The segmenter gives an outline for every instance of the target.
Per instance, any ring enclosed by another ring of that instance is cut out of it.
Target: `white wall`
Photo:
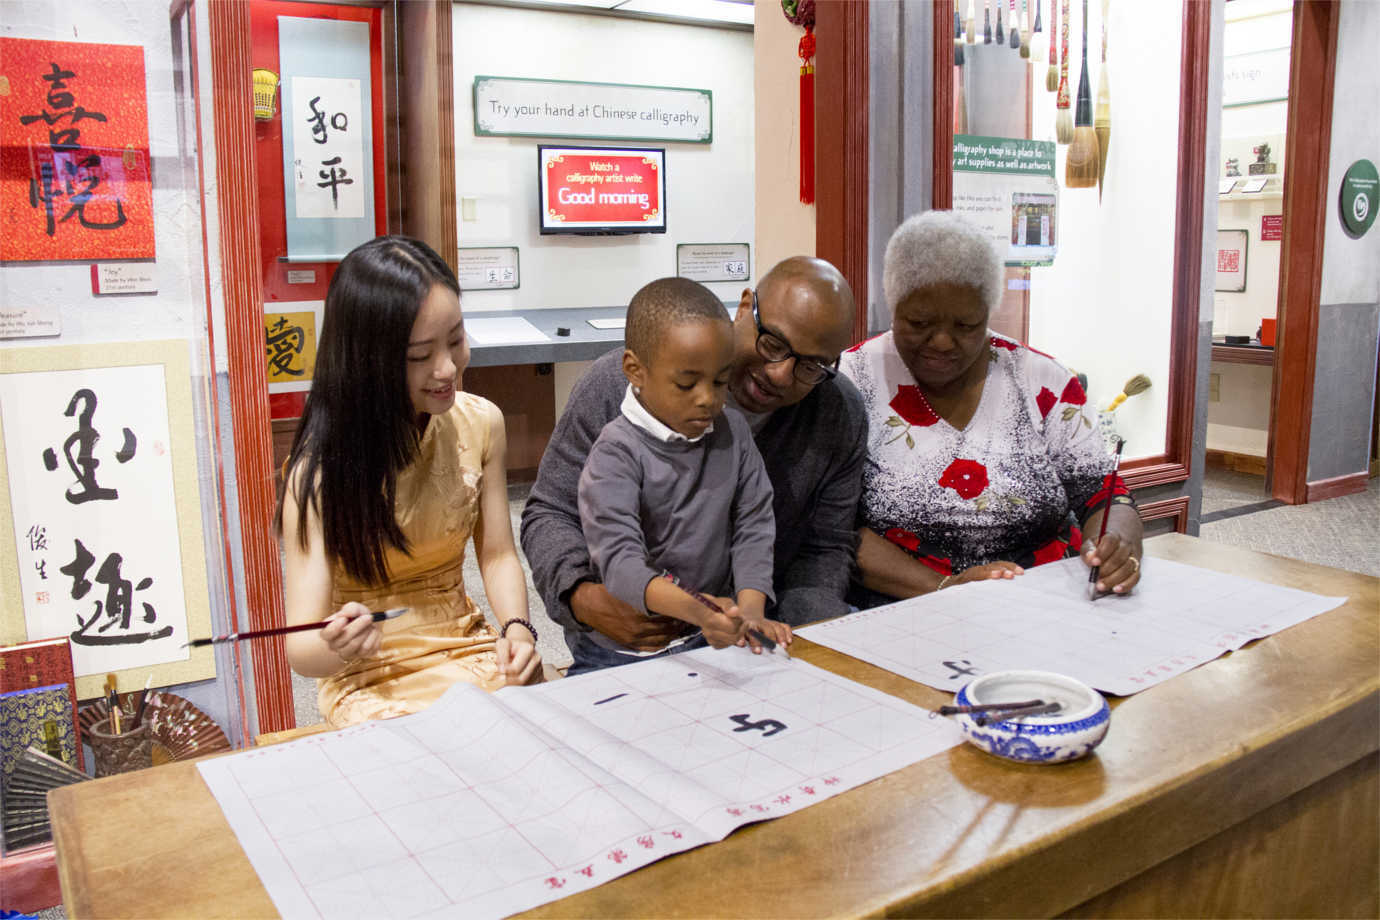
[[[1123,403],[1116,413],[1118,430],[1126,440],[1126,459],[1158,455],[1165,449],[1171,337],[1177,173],[1182,0],[1157,0],[1150,13],[1141,5],[1119,3],[1111,5],[1108,50],[1112,130],[1103,194],[1099,205],[1098,190],[1063,188],[1066,146],[1058,146],[1056,172],[1061,188],[1059,202],[1060,247],[1053,266],[1032,269],[1028,343],[1089,376],[1090,401],[1103,408],[1131,376],[1142,372],[1152,379],[1152,389]],[[1055,94],[1044,90],[1042,63],[1033,93],[1032,138],[1055,140]],[[1101,39],[1100,4],[1089,4],[1089,76],[1094,102],[1097,94]],[[1069,89],[1075,102],[1081,58],[1081,4],[1071,4]]]
[[[795,255],[815,255],[816,217],[814,206],[799,202],[800,123],[799,114],[799,62],[797,47],[804,30],[785,20],[778,3],[763,1],[754,5],[754,91],[756,99],[756,124],[755,195],[756,231],[755,264],[763,265],[758,277],[782,259]]]
[[[457,197],[476,199],[477,220],[459,222],[460,246],[515,245],[520,248],[521,286],[518,290],[465,292],[467,311],[624,305],[638,288],[652,279],[675,274],[675,244],[754,242],[753,35],[747,32],[571,13],[456,3],[453,9]],[[536,138],[476,137],[473,130],[473,79],[476,74],[710,89],[713,94],[713,142],[709,145],[654,142],[666,148],[668,233],[609,237],[540,236],[538,221]],[[713,283],[709,286],[725,300],[736,300],[745,283]],[[754,278],[759,272],[756,246],[751,253]]]

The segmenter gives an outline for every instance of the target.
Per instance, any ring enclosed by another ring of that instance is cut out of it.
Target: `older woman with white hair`
[[[1096,590],[1121,594],[1131,591],[1139,579],[1142,527],[1128,491],[1118,475],[1105,487],[1115,462],[1106,451],[1088,413],[1084,391],[1074,375],[1054,359],[987,329],[988,316],[1002,296],[1004,273],[998,252],[982,231],[951,212],[933,211],[909,218],[893,233],[885,254],[883,288],[893,318],[891,330],[844,353],[840,368],[859,388],[869,414],[868,455],[864,475],[858,564],[865,593],[855,599],[864,605],[921,594],[977,579],[1017,577],[1027,567],[1080,554],[1087,564],[1101,566]],[[1101,542],[1081,535],[1098,533],[1104,513],[1110,515]]]

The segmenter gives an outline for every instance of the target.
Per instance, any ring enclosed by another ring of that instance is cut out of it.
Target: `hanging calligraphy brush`
[[[1010,0],[1009,36],[1009,46],[1014,50],[1019,48],[1021,44],[1019,24],[1017,19],[1016,6],[1016,0]]]
[[[984,0],[984,44],[991,44],[993,39],[992,35],[990,2],[993,0]]]
[[[1004,45],[1006,40],[1003,24],[1003,20],[1001,8],[1001,0],[995,0],[995,43],[998,45]]]
[[[1041,7],[1038,0],[1034,0],[1034,4],[1036,11],[1035,21],[1031,31],[1035,34],[1039,34],[1043,31],[1041,15]]]
[[[1102,0],[1102,61],[1094,122],[1094,127],[1099,146],[1098,180],[1099,202],[1101,201],[1108,153],[1111,125],[1109,79],[1107,61],[1107,38],[1110,0]]]
[[[1099,153],[1098,139],[1092,124],[1092,103],[1088,67],[1087,36],[1087,14],[1088,0],[1083,0],[1083,42],[1082,63],[1076,109],[1074,136],[1066,158],[1066,188],[1087,188],[1097,185]]]
[[[953,130],[956,135],[968,133],[968,125],[966,105],[964,90],[964,75],[965,53],[961,32],[957,31],[957,11],[956,14],[956,29],[954,55],[954,107]]]
[[[1057,44],[1055,40],[1054,30],[1057,23],[1057,19],[1055,11],[1055,0],[1050,0],[1051,10],[1051,29],[1049,36],[1048,68],[1046,74],[1046,91],[1054,92],[1058,89],[1059,77],[1057,55]]]
[[[1030,46],[1031,33],[1028,27],[1028,0],[1021,0],[1021,39],[1019,48],[1021,58],[1028,59],[1031,57],[1031,44]]]
[[[974,44],[976,40],[975,8],[976,0],[969,0],[968,7],[968,14],[966,22],[966,40],[968,44]]]
[[[1068,64],[1069,0],[1062,0],[1061,46],[1060,76],[1057,100],[1056,137],[1058,144],[1065,145],[1071,143],[1073,136],[1073,121],[1070,109],[1070,100],[1068,88]]]

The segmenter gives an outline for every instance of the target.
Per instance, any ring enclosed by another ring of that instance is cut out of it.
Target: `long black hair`
[[[309,511],[315,511],[321,520],[326,553],[355,580],[372,586],[387,580],[386,547],[408,552],[407,541],[395,519],[396,476],[416,459],[419,443],[417,414],[406,384],[406,354],[413,323],[424,299],[438,283],[459,294],[458,280],[447,264],[425,243],[402,236],[383,236],[358,246],[340,263],[328,289],[312,385],[287,463],[275,524],[281,536],[283,505],[291,488],[300,508],[298,540],[304,550],[308,545],[306,521]]]

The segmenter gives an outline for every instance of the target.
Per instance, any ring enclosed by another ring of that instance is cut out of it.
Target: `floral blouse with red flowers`
[[[957,430],[935,414],[896,350],[890,331],[853,347],[842,356],[840,369],[858,386],[869,414],[868,455],[864,470],[860,522],[944,575],[983,563],[1006,560],[1027,567],[1077,554],[1082,538],[1073,516],[1082,521],[1108,500],[1103,482],[1114,465],[1096,429],[1096,416],[1075,376],[1053,359],[1003,336],[990,334],[987,377],[977,410],[964,430]],[[1125,484],[1116,476],[1111,490],[1117,501],[1130,501]]]

